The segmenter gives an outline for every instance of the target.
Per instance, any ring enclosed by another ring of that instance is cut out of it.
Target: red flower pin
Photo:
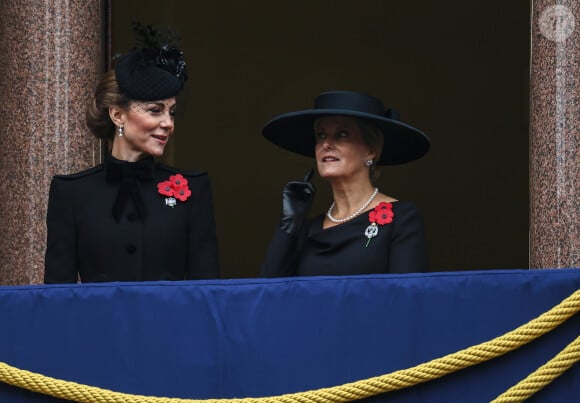
[[[380,225],[388,224],[392,222],[394,215],[392,209],[392,204],[385,202],[380,202],[369,214],[369,221],[372,223],[376,223]]]
[[[165,201],[168,206],[174,207],[176,204],[176,199],[185,202],[191,195],[191,191],[188,186],[188,181],[180,173],[175,175],[171,175],[168,181],[164,181],[157,184],[158,192],[162,195],[167,196]]]
[[[383,225],[391,223],[393,220],[394,214],[392,210],[392,204],[385,202],[381,202],[371,211],[369,213],[369,220],[371,224],[367,227],[365,231],[365,235],[368,239],[365,247],[368,247],[370,240],[378,234],[378,225]]]

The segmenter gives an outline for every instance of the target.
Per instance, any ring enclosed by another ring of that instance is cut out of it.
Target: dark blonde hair
[[[369,168],[369,176],[372,181],[378,179],[380,173],[377,164],[380,159],[384,144],[384,135],[381,129],[373,123],[359,118],[354,118],[360,129],[363,136],[363,139],[368,146],[376,153],[373,163]]]
[[[117,83],[114,70],[110,70],[103,75],[95,91],[94,97],[87,108],[86,115],[86,125],[97,138],[110,142],[114,139],[115,133],[115,126],[109,115],[109,107],[114,106],[118,106],[122,108],[127,108],[131,100],[120,92]]]

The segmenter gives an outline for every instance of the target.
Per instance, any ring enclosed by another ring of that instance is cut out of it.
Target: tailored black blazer
[[[130,163],[119,161],[109,156],[104,163],[85,171],[70,175],[57,175],[52,179],[49,196],[47,219],[47,246],[45,258],[45,283],[76,283],[79,277],[82,282],[142,281],[199,279],[219,278],[218,245],[216,235],[210,180],[206,172],[183,172],[169,166],[155,162],[151,156],[140,162],[148,173],[146,177],[130,178],[124,182],[132,182],[132,192],[121,205],[116,218],[111,212],[124,184],[123,179],[115,181],[109,179],[107,165],[116,164],[131,168]],[[186,201],[174,200],[169,202],[166,196],[159,193],[158,184],[169,180],[170,176],[180,173],[187,179],[191,195]]]

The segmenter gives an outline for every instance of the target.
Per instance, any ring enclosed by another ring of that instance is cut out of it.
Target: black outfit
[[[219,277],[218,247],[215,229],[215,222],[209,176],[204,172],[182,172],[164,164],[158,163],[151,157],[133,163],[116,160],[110,154],[103,163],[91,169],[72,175],[57,175],[52,180],[49,197],[47,217],[47,246],[45,260],[45,283],[76,283],[79,275],[82,282],[136,281],[200,279]],[[158,190],[158,183],[168,181],[171,176],[179,173],[187,180],[191,195],[186,201],[176,200],[173,207]]]
[[[426,272],[428,268],[426,243],[423,232],[423,221],[415,205],[409,202],[398,201],[392,203],[394,216],[391,223],[378,226],[378,234],[367,243],[368,239],[365,235],[365,230],[369,225],[369,214],[370,210],[347,222],[326,229],[322,228],[324,214],[308,221],[297,236],[290,235],[281,229],[277,230],[269,246],[265,262],[262,267],[262,275],[267,277],[284,276],[347,275],[382,273],[395,273]]]

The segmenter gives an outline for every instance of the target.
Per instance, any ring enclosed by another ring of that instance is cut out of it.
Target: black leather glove
[[[281,229],[287,233],[295,236],[300,230],[307,217],[313,202],[316,190],[314,186],[310,181],[313,174],[313,169],[309,169],[303,181],[290,181],[284,188],[282,196],[282,202],[283,206],[282,211]]]

